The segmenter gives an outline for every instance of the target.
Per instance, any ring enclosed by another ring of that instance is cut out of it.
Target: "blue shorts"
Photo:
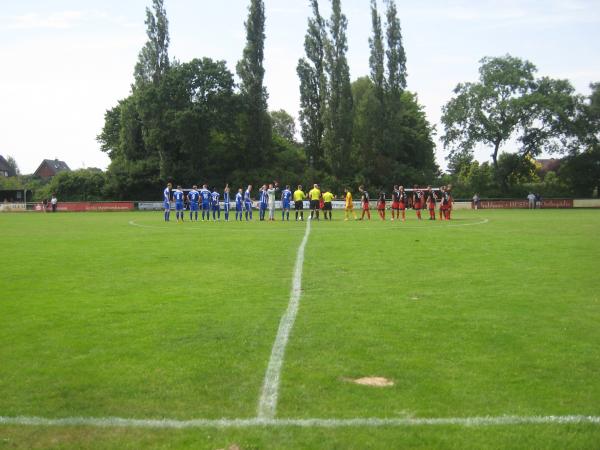
[[[192,202],[190,205],[190,210],[193,211],[198,211],[199,209],[199,204],[195,202]]]
[[[223,205],[223,210],[225,211],[229,211],[230,209],[230,203],[228,202],[224,202]]]
[[[207,211],[210,210],[210,204],[208,203],[202,203],[202,209],[203,211]]]
[[[218,204],[216,204],[212,206],[212,210],[215,211],[219,211],[220,209],[220,205]]]
[[[285,202],[282,204],[282,208],[285,209],[290,209],[290,202]]]
[[[247,211],[251,211],[252,207],[252,203],[250,202],[246,202],[244,206],[245,206],[245,210]]]
[[[265,203],[261,203],[260,206],[260,210],[266,210],[267,208],[267,204]]]
[[[243,209],[243,208],[242,204],[236,204],[236,210],[237,212],[241,212]]]
[[[169,201],[164,201],[164,202],[163,206],[165,210],[170,210],[170,208],[171,206]]]
[[[176,211],[182,211],[184,210],[184,206],[183,202],[176,202]]]

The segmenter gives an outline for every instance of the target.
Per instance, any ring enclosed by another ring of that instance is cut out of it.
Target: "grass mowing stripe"
[[[0,417],[0,425],[43,426],[81,426],[127,428],[168,428],[173,429],[196,428],[229,428],[274,427],[330,428],[357,427],[404,427],[427,426],[446,426],[450,425],[468,427],[503,426],[553,424],[559,425],[578,424],[587,424],[600,425],[600,416],[569,415],[567,416],[507,416],[485,417],[417,418],[365,418],[343,419],[321,419],[317,418],[301,419],[273,419],[265,418],[243,419],[218,419],[214,420],[206,419],[183,420],[163,419],[158,420],[142,419],[129,419],[113,417],[105,418],[86,418],[80,417],[53,419],[38,417]]]
[[[273,346],[262,389],[261,395],[258,406],[258,418],[273,418],[276,412],[280,375],[286,346],[298,311],[301,293],[302,271],[304,260],[304,251],[310,232],[311,222],[307,220],[306,230],[302,241],[298,249],[293,275],[292,284],[289,303],[286,312],[281,319],[277,335]]]

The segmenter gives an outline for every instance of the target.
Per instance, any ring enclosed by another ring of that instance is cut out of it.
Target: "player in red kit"
[[[448,205],[446,211],[446,218],[447,220],[451,220],[451,216],[453,199],[451,192],[452,188],[452,185],[448,185],[446,188],[446,191],[448,195]]]
[[[400,211],[400,194],[398,185],[394,185],[394,186],[392,194],[392,203],[391,207],[392,211],[392,216],[391,220],[394,221],[394,219],[399,219]]]
[[[447,216],[447,212],[449,200],[449,195],[447,191],[445,186],[443,186],[439,189],[441,189],[441,195],[440,210],[439,208],[440,214],[440,220],[445,220]]]
[[[378,200],[377,205],[378,212],[381,218],[381,219],[385,221],[385,211],[386,205],[385,194],[384,192],[380,192]]]
[[[402,222],[406,221],[406,209],[408,206],[408,196],[404,190],[403,186],[401,186],[400,185],[398,195],[399,193],[399,209],[401,210],[402,214]]]
[[[370,198],[368,192],[363,188],[365,187],[361,185],[358,190],[362,193],[361,194],[362,214],[360,220],[363,220],[365,215],[366,214],[369,220],[371,219],[369,202]]]
[[[435,193],[429,185],[425,195],[426,199],[426,203],[428,207],[429,213],[429,220],[436,220],[436,205],[437,197]]]
[[[413,196],[412,201],[413,199],[413,209],[415,209],[418,220],[422,220],[421,211],[421,210],[423,206],[424,195],[422,190],[418,189],[417,185],[414,185]]]

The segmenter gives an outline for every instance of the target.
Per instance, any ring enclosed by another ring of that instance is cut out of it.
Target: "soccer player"
[[[175,201],[176,213],[177,222],[181,224],[184,220],[184,192],[179,184],[175,190],[174,189],[173,196]]]
[[[319,221],[319,213],[321,193],[318,184],[314,184],[312,189],[309,191],[310,209],[311,209],[310,220],[314,218]]]
[[[266,212],[268,205],[268,197],[267,188],[266,184],[262,184],[264,185],[259,189],[259,217],[260,221],[264,221],[265,220]]]
[[[386,203],[385,194],[382,190],[382,192],[380,192],[377,204],[377,209],[380,217],[384,222],[385,220],[385,215]]]
[[[282,208],[282,221],[286,219],[287,216],[287,221],[289,221],[290,205],[291,203],[292,193],[289,185],[286,185],[285,189],[283,190],[281,194]]]
[[[440,206],[439,210],[440,220],[445,220],[446,216],[446,212],[448,207],[449,197],[449,195],[447,191],[445,185],[440,188],[441,192],[441,199]]]
[[[350,213],[352,213],[354,220],[357,220],[357,217],[355,211],[354,213],[354,208],[352,194],[349,188],[345,188],[345,221],[349,220]]]
[[[391,221],[394,221],[396,219],[400,220],[399,219],[400,213],[400,196],[399,187],[398,185],[394,185],[392,195],[392,214]]]
[[[423,206],[423,191],[419,189],[417,185],[414,185],[413,196],[413,209],[415,209],[418,220],[422,220],[421,211],[421,210]]]
[[[164,210],[164,218],[165,222],[169,222],[170,218],[170,208],[171,192],[172,184],[170,183],[169,182],[163,192]]]
[[[193,185],[192,189],[187,196],[190,208],[190,221],[192,221],[195,213],[195,221],[198,221],[199,201],[200,194],[197,189],[197,185]]]
[[[426,194],[426,203],[428,207],[429,213],[429,220],[436,220],[436,205],[437,197],[435,193],[432,189],[431,186],[428,186]]]
[[[360,193],[361,191],[361,196],[362,212],[360,220],[363,220],[366,213],[369,221],[371,218],[370,211],[370,207],[369,203],[370,199],[368,192],[365,190],[363,185],[359,186],[359,188]]]
[[[297,190],[293,193],[293,197],[295,208],[295,220],[298,221],[298,215],[300,212],[300,220],[303,221],[303,202],[306,197],[301,185],[298,185]]]
[[[220,222],[220,206],[219,202],[220,196],[215,186],[215,188],[213,188],[213,192],[211,194],[211,203],[212,209],[213,221],[219,220]]]
[[[242,188],[239,188],[237,193],[235,197],[235,205],[236,214],[235,216],[237,222],[239,216],[239,221],[242,221],[243,215],[243,199],[244,197]]]
[[[332,200],[334,199],[334,195],[329,191],[331,190],[326,190],[322,195],[323,203],[324,219],[327,220],[332,220]]]
[[[269,220],[270,221],[274,221],[275,207],[275,199],[276,193],[279,189],[277,181],[272,184],[269,184],[267,191],[268,200]]]
[[[406,209],[408,206],[408,197],[405,191],[403,186],[400,186],[399,189],[399,208],[402,213],[402,221],[405,222],[406,220]]]
[[[225,220],[225,221],[229,221],[230,200],[230,189],[228,184],[227,183],[224,189],[223,200],[223,201]]]
[[[200,194],[202,202],[202,221],[206,220],[210,220],[210,212],[211,198],[212,196],[210,191],[205,183],[200,191]]]
[[[251,220],[252,220],[252,196],[251,198],[252,185],[248,185],[247,189],[244,194],[244,199],[245,217],[246,221]]]
[[[451,192],[452,188],[452,185],[447,185],[446,190],[448,197],[448,204],[446,212],[446,218],[447,220],[451,220],[451,214],[452,210],[453,198]]]

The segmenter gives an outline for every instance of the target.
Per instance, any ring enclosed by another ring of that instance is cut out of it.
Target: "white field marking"
[[[351,231],[368,229],[374,231],[384,231],[400,229],[408,229],[431,230],[438,230],[443,229],[447,227],[456,227],[473,226],[486,224],[490,222],[490,220],[486,218],[478,222],[466,223],[454,223],[431,227],[426,225],[429,221],[427,220],[423,220],[423,225],[419,226],[409,225],[391,225],[387,227],[383,228],[376,228],[369,226],[365,226],[353,227],[347,229]],[[333,231],[337,233],[341,230],[338,228],[333,230],[326,228],[322,228],[323,231]],[[386,221],[391,222],[391,221],[386,219]],[[412,220],[409,222],[413,222]]]
[[[52,419],[48,418],[19,416],[15,417],[8,417],[0,416],[0,425],[39,426],[80,426],[114,428],[146,428],[169,429],[198,428],[230,428],[275,427],[326,428],[361,427],[405,427],[428,426],[452,426],[475,427],[528,425],[551,425],[584,424],[600,425],[600,416],[571,415],[565,416],[508,416],[459,417],[451,418],[365,418],[343,419],[321,419],[317,418],[301,419],[278,419],[260,418],[238,419],[197,419],[187,420],[165,419],[130,419],[114,417],[98,418],[73,417]]]
[[[129,225],[141,228],[152,229],[156,229],[170,232],[174,230],[175,225],[171,226],[169,225],[165,226],[151,225],[140,224],[133,220],[128,222]],[[289,227],[283,228],[278,227],[274,228],[268,226],[263,229],[254,228],[252,231],[266,231],[270,233],[275,232],[288,232],[291,230],[300,228],[299,224],[294,224]],[[206,232],[206,231],[223,232],[222,228],[216,228],[198,224],[198,226],[193,225],[193,228],[187,227],[186,230],[196,230]],[[221,222],[227,224],[229,223],[221,219],[220,223]],[[229,222],[234,223],[235,221],[230,220]]]
[[[302,275],[305,247],[307,243],[311,227],[311,220],[306,221],[306,230],[302,241],[298,249],[292,280],[292,284],[288,306],[287,310],[281,319],[263,383],[262,390],[257,409],[258,419],[273,419],[275,416],[278,398],[280,378],[286,346],[297,315],[301,295]]]

